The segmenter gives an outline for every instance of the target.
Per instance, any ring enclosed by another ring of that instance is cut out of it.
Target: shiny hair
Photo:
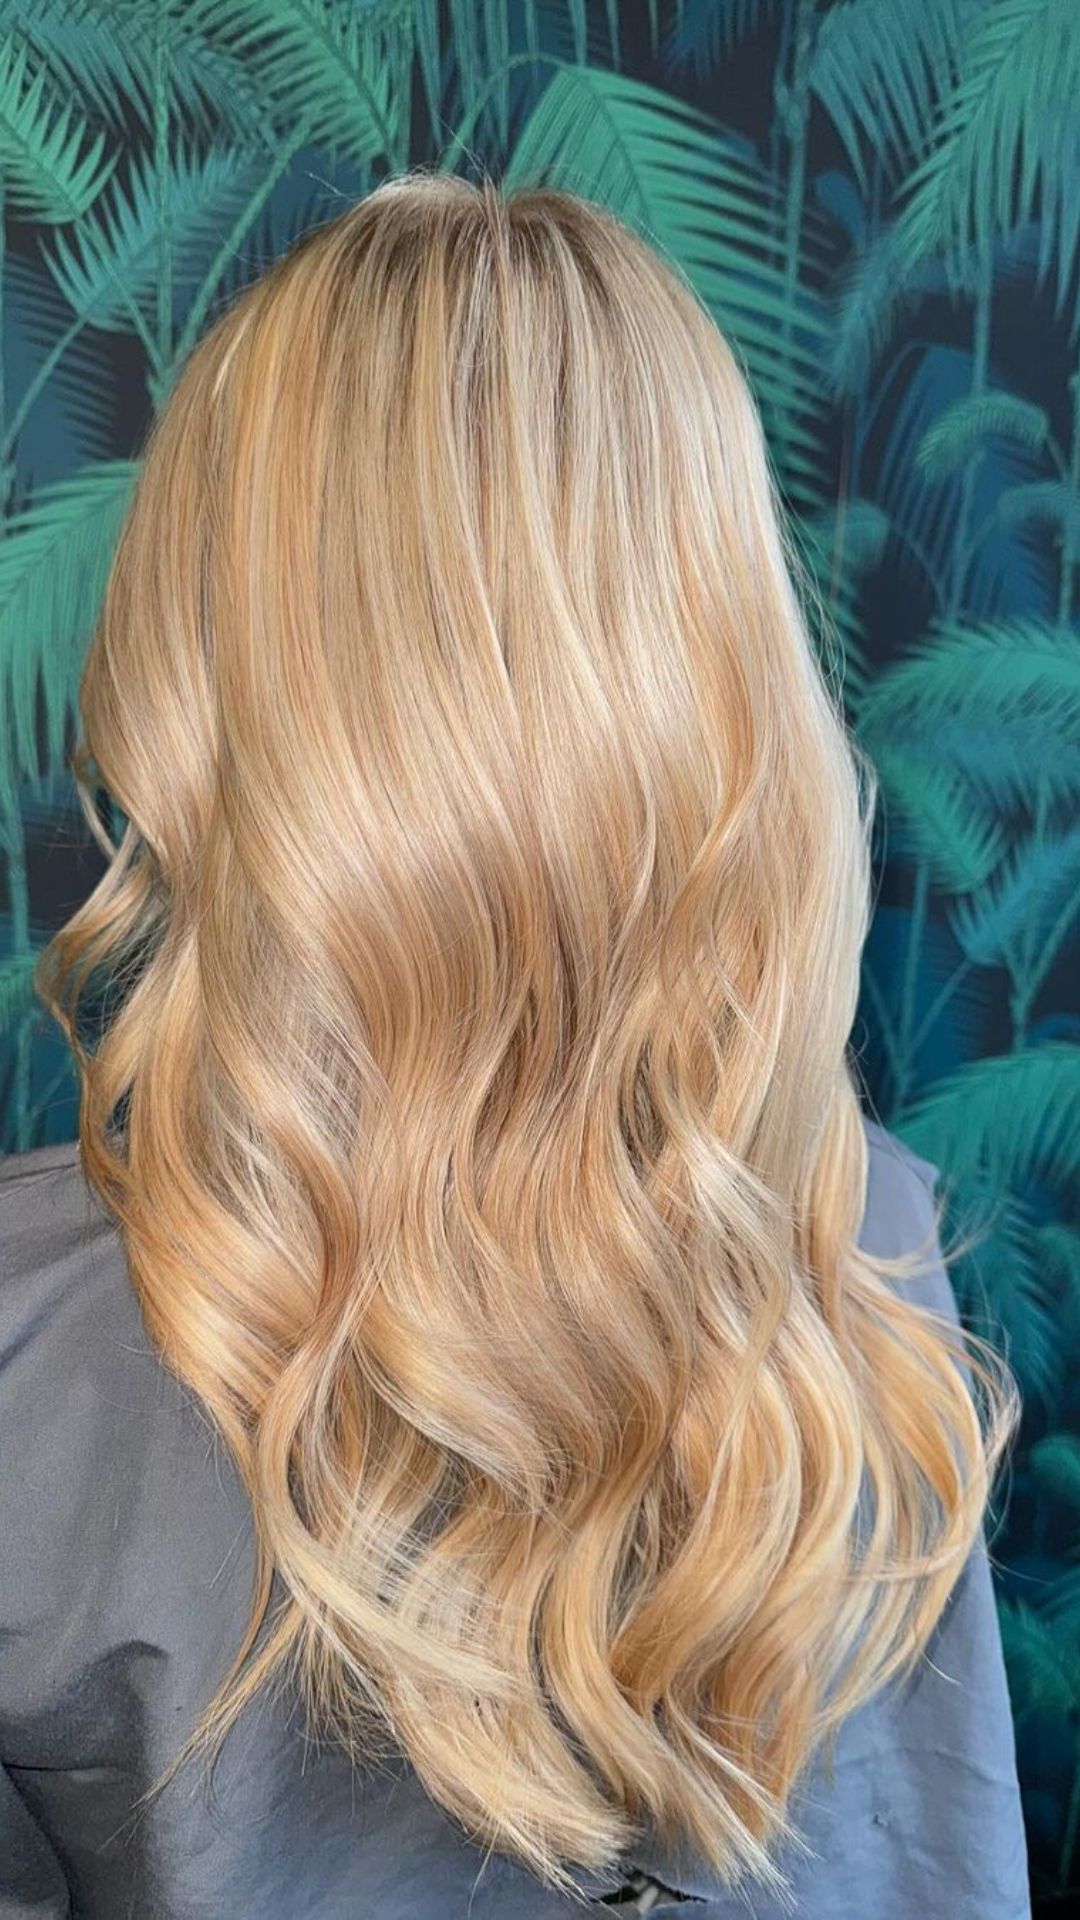
[[[734,353],[678,269],[600,206],[550,187],[510,191],[417,169],[389,181],[301,240],[234,301],[195,347],[151,431],[85,665],[73,769],[109,869],[42,955],[38,984],[78,1060],[83,1167],[118,1222],[148,1333],[228,1443],[253,1505],[258,1564],[249,1629],[189,1748],[218,1745],[244,1703],[273,1675],[296,1679],[314,1723],[356,1757],[387,1731],[435,1800],[474,1834],[575,1895],[574,1867],[608,1868],[647,1830],[693,1842],[718,1875],[785,1885],[774,1856],[801,1768],[851,1710],[918,1659],[973,1546],[1015,1414],[1010,1375],[984,1342],[901,1295],[891,1263],[859,1249],[869,1157],[850,1047],[869,912],[874,784],[822,669],[757,414]],[[122,984],[89,1043],[79,1019],[99,981]],[[116,845],[97,818],[101,786],[127,815]]]

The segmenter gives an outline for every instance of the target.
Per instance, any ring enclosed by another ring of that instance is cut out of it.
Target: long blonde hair
[[[40,960],[39,989],[76,1051],[83,1167],[118,1221],[149,1334],[225,1437],[252,1500],[259,1560],[249,1631],[196,1736],[216,1749],[244,1703],[273,1675],[297,1679],[314,1723],[358,1757],[382,1727],[448,1813],[558,1887],[622,1856],[644,1830],[691,1840],[720,1876],[784,1884],[774,1857],[799,1771],[846,1714],[918,1658],[973,1545],[1015,1413],[1008,1374],[982,1342],[901,1298],[886,1263],[859,1249],[868,1153],[849,1048],[869,909],[872,784],[817,660],[756,412],[734,355],[677,269],[600,207],[554,189],[501,190],[416,169],[309,234],[232,304],[192,352],[151,435],[84,670],[75,778],[110,867]],[[77,1026],[84,997],[104,979],[126,989],[91,1044]],[[103,785],[127,817],[115,847],[92,799]]]

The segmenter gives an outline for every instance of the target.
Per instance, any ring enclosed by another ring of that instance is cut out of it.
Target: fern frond
[[[0,1032],[10,1033],[19,1019],[37,1008],[37,1001],[33,986],[33,975],[37,956],[35,952],[6,954],[0,962]]]
[[[1007,489],[1001,495],[998,502],[999,519],[1007,526],[1047,526],[1059,535],[1070,537],[1074,550],[1080,541],[1080,490],[1065,481],[1043,481],[1029,483]]]
[[[919,470],[936,478],[961,472],[990,438],[1007,438],[1035,453],[1045,446],[1049,433],[1049,422],[1043,407],[1002,389],[963,397],[946,408],[927,428],[916,448],[915,457]]]
[[[887,748],[926,756],[964,778],[997,807],[1005,793],[1027,801],[1041,782],[1053,798],[1080,789],[1080,651],[1074,634],[1057,630],[1035,619],[1018,619],[981,626],[949,625],[933,627],[904,658],[884,669],[867,689],[855,718],[871,754]]]
[[[25,0],[0,0],[0,35],[14,34],[27,45],[36,59],[94,116],[106,122],[116,132],[123,131],[126,105],[134,97],[135,81],[127,55],[128,33],[117,30],[115,6],[105,9],[98,0],[36,0],[28,7]]]
[[[382,155],[401,159],[407,147],[411,93],[402,80],[412,56],[412,0],[373,0],[361,7],[341,4],[339,0],[185,0],[184,29],[242,62],[266,104],[268,120],[285,118],[290,126],[303,119],[310,125],[312,141],[336,162],[345,159],[364,167]]]
[[[1080,1513],[1080,1437],[1068,1432],[1054,1432],[1044,1436],[1031,1447],[1028,1454],[1029,1469],[1038,1486],[1045,1494]]]
[[[63,98],[43,67],[32,68],[27,43],[10,34],[0,45],[0,162],[10,200],[22,212],[37,221],[51,223],[71,221],[84,213],[98,197],[117,164],[118,152],[106,156],[105,134],[93,133],[75,101]]]
[[[1060,1404],[1064,1357],[1053,1290],[1037,1256],[1036,1213],[1023,1194],[994,1187],[985,1179],[956,1179],[952,1163],[947,1168],[952,1181],[950,1219],[955,1218],[962,1234],[973,1233],[977,1244],[956,1259],[950,1272],[964,1321],[1003,1352],[1016,1376],[1025,1403],[1037,1401],[1052,1414]]]
[[[63,752],[65,726],[73,705],[83,658],[97,614],[137,470],[131,461],[113,461],[91,466],[69,478],[41,488],[28,506],[8,520],[0,551],[0,700],[7,730],[9,762],[22,778],[40,773],[36,725],[39,687],[44,708],[46,762],[53,765]]]
[[[1080,1049],[1063,1042],[1047,1042],[1033,1048],[972,1061],[928,1090],[899,1126],[903,1139],[918,1153],[971,1187],[983,1179],[990,1195],[1010,1188],[1020,1193],[1042,1185],[1069,1202],[1080,1189]]]
[[[966,892],[983,884],[1001,860],[1006,843],[1002,826],[992,807],[983,802],[967,778],[939,758],[933,737],[899,743],[863,730],[863,744],[870,753],[880,784],[879,810],[889,856],[903,856],[925,863],[937,884],[950,891]]]
[[[997,1611],[1013,1709],[1018,1722],[1036,1711],[1061,1722],[1080,1709],[1080,1664],[1074,1639],[1048,1616],[1024,1600],[1001,1595],[997,1600]]]
[[[926,149],[943,93],[959,78],[965,38],[979,0],[907,0],[901,9],[891,0],[845,0],[822,17],[809,68],[809,84],[833,122],[864,193],[868,190],[864,147],[897,172]]]
[[[161,241],[159,177],[151,153],[135,154],[127,183],[117,179],[101,204],[43,250],[44,261],[72,311],[87,323],[106,330],[120,330],[130,323],[125,293],[142,309],[150,310],[155,300]],[[199,154],[180,145],[170,158],[165,194],[169,212],[174,284],[178,292],[197,284],[225,229],[256,187],[267,161],[249,148],[217,148]]]
[[[713,78],[722,63],[742,41],[753,35],[776,9],[777,0],[685,0],[681,13],[673,22],[664,44],[662,66],[666,77],[676,76],[690,65],[697,80],[703,83]]]
[[[1072,904],[1073,913],[1080,915],[1080,825],[1067,833],[1044,840],[1023,839],[1014,843],[998,871],[968,899],[956,904],[950,916],[956,937],[966,956],[977,965],[1005,964],[1018,939],[1035,937],[1041,946],[1057,928],[1062,932],[1062,918]]]
[[[1080,120],[1075,107],[1080,88],[1080,12],[1072,0],[995,0],[994,6],[977,8],[964,51],[963,71],[943,111],[935,144],[913,173],[901,219],[913,249],[921,254],[942,251],[958,273],[961,253],[970,242],[985,255],[996,231],[1008,230],[1032,219],[1041,222],[1040,279],[1054,266],[1059,310],[1074,282],[1080,254],[1080,228],[1075,205],[1075,180],[1080,161]]]

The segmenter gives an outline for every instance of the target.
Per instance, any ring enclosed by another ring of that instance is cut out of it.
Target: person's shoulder
[[[52,1407],[61,1424],[75,1428],[78,1412],[96,1397],[101,1383],[115,1386],[122,1372],[132,1369],[147,1346],[137,1302],[129,1282],[120,1229],[85,1175],[78,1141],[49,1144],[0,1157],[0,1422],[8,1457],[40,1430],[43,1407]]]
[[[919,1155],[900,1138],[864,1113],[863,1124],[869,1150],[870,1178],[883,1185],[892,1185],[903,1190],[915,1181],[933,1196],[941,1171],[935,1164]]]
[[[862,1239],[871,1251],[889,1255],[905,1251],[934,1225],[939,1168],[916,1153],[894,1133],[864,1114],[863,1124],[868,1146],[866,1197]]]
[[[84,1174],[79,1141],[70,1139],[0,1156],[0,1349],[15,1320],[28,1310],[39,1310],[49,1291],[63,1290],[76,1274],[85,1279],[84,1255],[116,1238],[116,1228]]]
[[[44,1179],[63,1180],[75,1171],[81,1172],[80,1144],[76,1138],[42,1145],[25,1151],[0,1153],[0,1206],[11,1195],[16,1194],[31,1182]]]
[[[940,1168],[917,1153],[895,1134],[864,1114],[863,1122],[868,1144],[867,1186],[860,1244],[866,1252],[878,1257],[918,1256],[911,1272],[893,1275],[893,1285],[905,1299],[957,1319],[957,1303],[943,1254],[939,1228],[938,1188]]]

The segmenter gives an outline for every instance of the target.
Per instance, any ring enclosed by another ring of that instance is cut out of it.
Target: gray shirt
[[[75,1142],[6,1157],[0,1172],[0,1920],[492,1920],[559,1920],[584,1909],[470,1840],[426,1795],[405,1761],[354,1774],[337,1750],[304,1742],[299,1711],[278,1694],[255,1700],[226,1740],[207,1800],[198,1762],[141,1810],[133,1806],[177,1748],[228,1665],[247,1618],[253,1565],[250,1511],[237,1473],[191,1397],[161,1364],[144,1331],[116,1229],[84,1179]],[[796,1791],[792,1812],[811,1854],[781,1857],[805,1920],[1028,1920],[1030,1908],[1011,1719],[986,1548],[974,1552],[915,1678],[861,1708],[840,1730],[832,1779],[816,1764]],[[931,1225],[935,1169],[870,1124],[870,1182],[862,1235],[866,1248],[887,1255],[913,1246]],[[786,1910],[766,1894],[724,1892],[700,1862],[645,1846],[634,1864],[680,1893],[647,1909],[692,1920],[781,1920]],[[904,1291],[956,1316],[954,1298],[939,1259]],[[585,1878],[596,1901],[626,1880],[626,1869]]]

